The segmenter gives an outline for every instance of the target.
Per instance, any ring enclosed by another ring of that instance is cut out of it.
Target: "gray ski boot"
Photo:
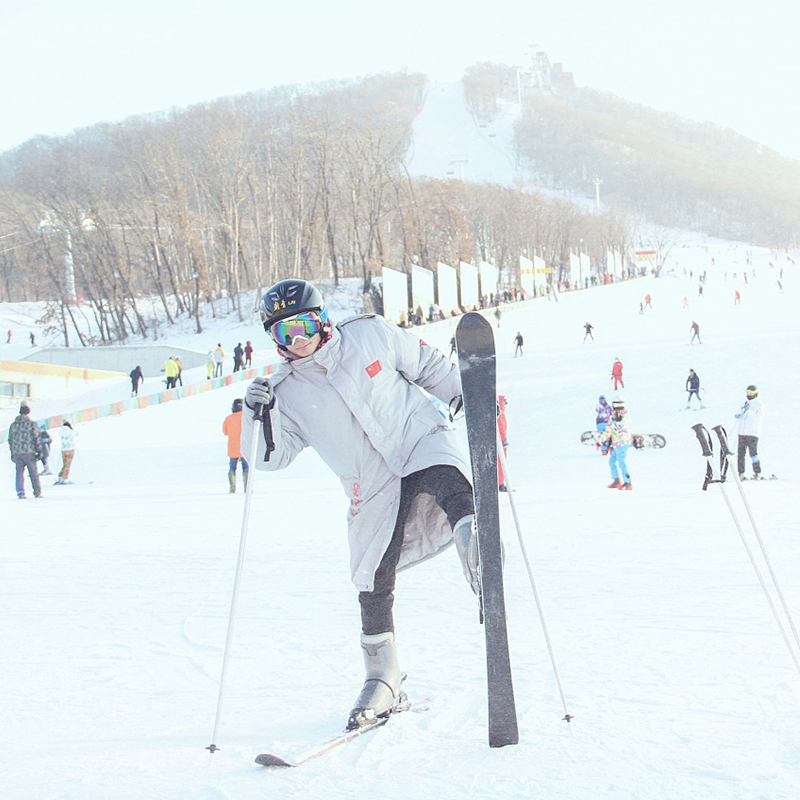
[[[347,730],[354,730],[371,723],[375,718],[388,715],[394,707],[405,699],[401,687],[404,677],[399,668],[393,631],[371,635],[361,634],[361,647],[363,652],[366,672],[366,680],[348,719]]]
[[[462,566],[463,573],[474,593],[480,597],[479,557],[477,537],[474,515],[468,515],[459,520],[453,528],[453,533],[456,547]]]

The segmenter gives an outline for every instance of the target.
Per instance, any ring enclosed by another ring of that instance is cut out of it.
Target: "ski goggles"
[[[283,346],[293,345],[297,339],[309,339],[323,330],[327,316],[317,311],[307,311],[295,316],[277,321],[269,329],[270,335],[277,344]]]

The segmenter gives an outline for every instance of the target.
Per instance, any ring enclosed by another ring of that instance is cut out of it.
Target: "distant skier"
[[[234,354],[234,361],[233,372],[237,372],[242,369],[244,354],[244,350],[240,341],[235,347],[233,352]]]
[[[16,480],[15,487],[19,499],[26,499],[24,477],[26,469],[31,482],[35,497],[40,498],[42,494],[38,471],[37,462],[41,456],[39,430],[35,422],[29,418],[30,408],[24,401],[20,406],[18,415],[12,422],[8,430],[8,443],[11,459],[15,465]]]
[[[454,354],[456,354],[457,350],[456,338],[453,334],[450,341],[450,349],[449,358],[452,359]]]
[[[651,298],[650,293],[646,294],[645,299],[644,309],[650,308],[652,311]]]
[[[586,341],[587,337],[594,341],[594,338],[592,333],[593,327],[590,322],[587,321],[584,325],[585,333],[583,341],[584,342]]]
[[[249,466],[246,459],[241,454],[241,438],[243,403],[242,399],[238,398],[233,401],[230,414],[224,419],[222,426],[222,433],[227,436],[227,453],[229,461],[228,477],[230,493],[236,493],[236,470],[239,463],[241,463],[244,487],[245,492],[247,490]]]
[[[605,395],[600,395],[596,409],[596,429],[599,433],[605,431],[606,427],[612,416],[612,406],[608,403]]]
[[[738,441],[737,466],[740,479],[745,479],[745,456],[749,450],[755,481],[763,478],[760,457],[758,453],[758,446],[764,412],[764,406],[759,396],[759,388],[754,385],[749,385],[746,390],[746,400],[735,417],[738,421]]]
[[[741,296],[739,290],[735,290],[734,303],[736,305],[740,305],[741,300]]]
[[[690,369],[686,382],[686,389],[688,393],[686,408],[690,408],[692,396],[696,396],[700,404],[700,408],[704,408],[702,400],[699,394],[700,382],[699,376],[695,373],[694,369]]]
[[[223,365],[225,354],[220,342],[213,353],[213,358],[215,366],[214,377],[221,377],[223,374]]]
[[[137,365],[131,372],[129,375],[132,384],[131,393],[131,397],[138,396],[138,391],[140,383],[143,383],[144,379],[141,367]]]
[[[58,475],[56,484],[71,484],[69,477],[72,462],[74,458],[75,450],[75,433],[70,422],[64,419],[60,430],[62,463],[62,467]]]
[[[622,376],[623,372],[623,364],[617,356],[612,366],[611,375],[614,386],[614,390],[617,390],[620,386],[625,389],[625,385]]]
[[[495,308],[495,312],[494,315],[496,319],[496,323],[498,328],[498,330],[500,326],[502,313],[500,307],[499,309],[499,306]]]
[[[40,452],[40,459],[43,465],[43,470],[41,475],[52,475],[49,465],[49,459],[52,442],[52,438],[47,429],[47,425],[44,421],[39,424]]]
[[[166,388],[168,389],[175,388],[179,372],[179,368],[177,363],[173,356],[170,356],[165,363],[162,369],[166,376]]]
[[[266,461],[264,437],[259,435],[256,469],[271,471],[287,468],[305,447],[312,447],[340,478],[350,504],[347,517],[351,573],[361,608],[361,645],[367,677],[346,724],[354,730],[391,711],[400,696],[402,680],[395,644],[393,610],[396,572],[426,560],[455,543],[465,576],[476,595],[480,591],[470,467],[460,451],[455,433],[421,390],[455,408],[461,397],[459,370],[443,354],[411,333],[373,315],[357,316],[335,326],[330,320],[320,291],[302,279],[287,279],[266,290],[260,308],[264,327],[285,362],[270,377],[257,377],[248,387],[244,402],[251,411],[260,403],[268,409],[275,448]],[[249,454],[256,427],[251,414],[243,414],[242,451]],[[301,517],[305,526],[313,524],[307,508]]]
[[[608,403],[605,395],[601,395],[598,400],[598,404],[596,408],[596,430],[601,433],[605,431],[612,414],[612,408]],[[600,449],[602,455],[608,455],[608,449],[601,439],[596,446]]]
[[[215,369],[214,350],[209,350],[207,353],[206,365],[207,367],[207,379],[212,379]]]
[[[612,481],[607,488],[632,491],[632,483],[626,460],[627,451],[632,443],[632,436],[629,430],[627,412],[624,400],[618,397],[612,400],[612,416],[605,429],[601,442],[610,454],[609,463]]]
[[[245,356],[245,366],[249,368],[252,366],[252,358],[254,350],[250,340],[247,340],[244,350]]]
[[[521,332],[518,332],[515,338],[515,351],[514,356],[516,359],[517,355],[524,356],[523,348],[524,344],[524,340]]]
[[[507,400],[504,395],[498,395],[498,408],[497,425],[503,450],[504,457],[507,456],[508,439],[507,430],[507,421],[506,412]],[[508,488],[506,483],[506,479],[499,456],[498,454],[498,487],[500,492],[507,492]]]
[[[692,337],[690,341],[690,345],[694,343],[695,338],[697,339],[699,344],[703,344],[700,338],[700,329],[699,324],[695,321],[693,321],[690,327],[690,331],[692,332]]]

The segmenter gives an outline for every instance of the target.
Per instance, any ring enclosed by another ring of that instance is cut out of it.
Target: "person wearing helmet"
[[[624,399],[616,396],[612,401],[612,415],[604,431],[600,444],[610,453],[609,466],[611,471],[612,483],[607,486],[612,489],[632,490],[632,483],[626,460],[627,452],[633,440],[629,429],[627,412]]]
[[[690,369],[686,382],[686,388],[688,395],[686,409],[690,409],[692,396],[696,396],[700,405],[700,409],[705,408],[699,393],[700,383],[699,377],[693,369]]]
[[[241,438],[243,402],[241,398],[237,398],[233,402],[230,414],[223,420],[222,431],[227,437],[227,453],[229,460],[229,468],[228,473],[230,493],[236,493],[236,473],[237,465],[241,463],[244,486],[245,492],[247,488],[249,466],[241,451]]]
[[[604,432],[612,415],[612,410],[611,406],[608,402],[605,395],[600,395],[596,409],[596,430],[600,433]],[[597,444],[597,448],[600,449],[602,455],[608,455],[608,449],[601,439]]]
[[[47,429],[46,422],[39,422],[40,453],[40,459],[43,466],[43,471],[39,474],[44,475],[52,475],[49,465],[49,459],[51,448],[52,438]]]
[[[347,518],[351,578],[357,590],[361,616],[361,646],[367,677],[349,715],[347,729],[356,729],[378,716],[387,715],[402,697],[393,614],[395,573],[435,556],[455,542],[465,576],[476,595],[480,589],[469,462],[463,457],[451,425],[437,410],[422,389],[452,407],[460,401],[461,389],[458,369],[443,353],[401,328],[371,313],[332,324],[320,292],[307,281],[289,278],[266,290],[260,307],[264,327],[284,361],[270,378],[256,378],[247,389],[244,405],[253,410],[259,404],[268,408],[275,449],[268,456],[261,436],[255,468],[268,471],[286,468],[305,447],[313,447],[338,477],[350,502]],[[245,412],[241,447],[249,453],[256,422]]]
[[[621,386],[624,390],[625,386],[622,375],[623,371],[623,365],[619,358],[616,357],[612,366],[611,375],[613,382],[615,391]]]
[[[737,468],[740,479],[745,479],[745,456],[749,452],[755,481],[763,478],[760,457],[758,453],[758,446],[764,412],[764,405],[759,396],[759,390],[757,386],[750,384],[746,390],[746,400],[735,417],[738,421],[738,435]]]
[[[598,404],[596,408],[596,430],[599,432],[603,432],[612,416],[612,407],[608,402],[605,395],[599,395]]]

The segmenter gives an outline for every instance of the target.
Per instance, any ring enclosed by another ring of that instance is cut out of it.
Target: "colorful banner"
[[[221,388],[262,375],[269,375],[273,370],[273,364],[239,371],[226,376],[159,392],[154,394],[122,399],[117,401],[36,420],[39,422],[44,422],[48,429],[60,427],[65,420],[75,424],[93,421],[137,409],[146,408],[186,397]],[[0,430],[0,442],[6,442],[8,430]]]

